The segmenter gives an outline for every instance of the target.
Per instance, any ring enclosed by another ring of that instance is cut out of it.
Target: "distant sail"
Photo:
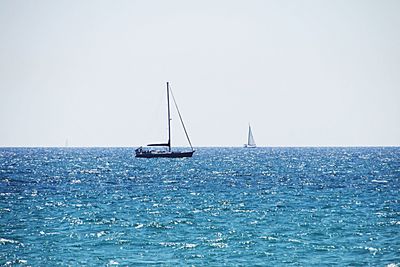
[[[253,136],[252,131],[250,124],[249,123],[248,136],[247,144],[244,145],[244,147],[249,148],[255,148],[256,146],[256,144]]]
[[[249,128],[248,141],[248,145],[250,146],[254,146],[256,145],[255,142],[252,132],[251,127],[249,124]]]

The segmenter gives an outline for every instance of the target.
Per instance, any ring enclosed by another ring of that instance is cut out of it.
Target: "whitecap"
[[[374,255],[379,251],[379,249],[372,247],[365,247],[363,248],[367,250]]]
[[[81,225],[85,223],[80,219],[78,218],[72,218],[67,220],[69,221],[71,225]]]
[[[375,179],[370,182],[379,183],[388,183],[388,181],[386,180],[377,180]]]
[[[98,238],[107,234],[106,233],[105,231],[101,231],[97,233],[96,234],[96,235]]]
[[[196,209],[191,212],[193,213],[201,213],[203,211]]]
[[[118,262],[114,260],[110,260],[109,263],[109,265],[119,265],[119,262]]]
[[[17,264],[17,265],[22,264],[27,264],[28,261],[23,259],[16,259],[12,261],[8,261],[3,265],[6,266],[13,266]]]
[[[4,245],[8,243],[13,244],[18,244],[19,242],[15,240],[7,239],[4,238],[0,238],[0,244]]]
[[[184,243],[182,246],[182,248],[186,248],[189,249],[197,247],[197,245],[195,244],[188,243]]]
[[[177,180],[166,180],[164,181],[163,182],[163,183],[168,184],[172,184],[177,183]]]
[[[218,248],[226,248],[228,245],[226,243],[218,242],[214,242],[216,243],[211,243],[210,246]]]
[[[138,229],[142,228],[144,225],[145,224],[138,223],[140,224],[136,224],[135,228]]]
[[[178,245],[178,243],[172,242],[161,242],[159,243],[161,246],[170,247],[174,247]]]
[[[193,258],[204,258],[205,256],[201,254],[194,254],[189,257]]]
[[[240,209],[234,209],[233,212],[238,213],[253,213],[254,211],[255,210]]]

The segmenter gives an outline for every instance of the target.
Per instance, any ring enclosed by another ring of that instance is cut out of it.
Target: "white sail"
[[[252,132],[251,127],[249,124],[248,137],[247,144],[245,144],[245,147],[256,147],[256,145]]]
[[[249,126],[248,141],[248,145],[250,146],[254,146],[256,145],[255,142],[252,132],[250,124]]]

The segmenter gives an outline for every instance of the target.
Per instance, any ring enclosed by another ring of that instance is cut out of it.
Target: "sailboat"
[[[168,139],[167,143],[148,144],[147,147],[140,147],[135,150],[135,156],[139,158],[182,158],[191,157],[195,151],[193,148],[191,143],[180,113],[173,94],[169,87],[169,83],[167,81],[167,101],[168,113],[167,111],[168,117],[167,116],[168,124]],[[171,128],[170,99],[170,93],[173,100],[181,122],[183,128],[187,139],[191,149],[191,151],[172,151],[171,146]],[[156,150],[152,148],[157,147]]]
[[[244,144],[244,147],[247,148],[256,148],[256,144],[253,136],[250,124],[249,123],[248,134],[247,144]]]

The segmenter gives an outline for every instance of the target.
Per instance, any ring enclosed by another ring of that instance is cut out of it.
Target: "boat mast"
[[[170,153],[171,149],[171,133],[170,120],[171,122],[170,114],[170,110],[169,93],[169,82],[167,82],[167,97],[168,113],[168,149]]]

